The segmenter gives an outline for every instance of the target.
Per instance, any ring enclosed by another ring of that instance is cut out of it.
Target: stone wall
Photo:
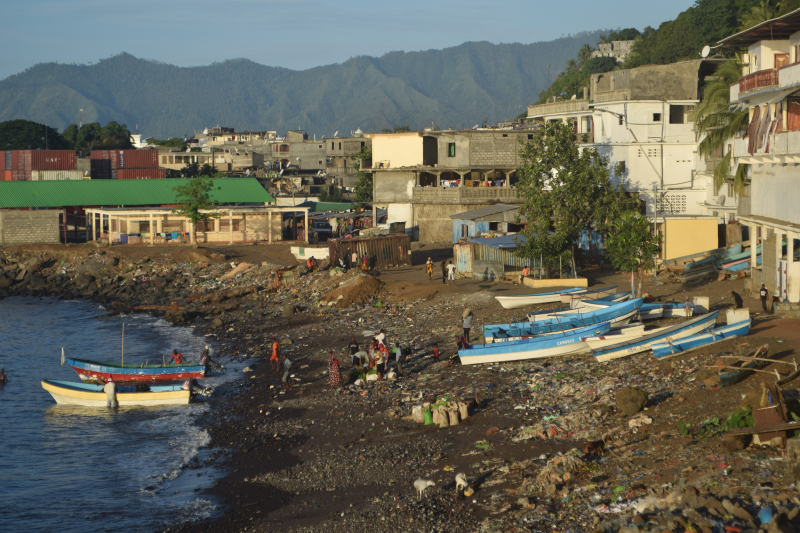
[[[54,210],[0,210],[0,245],[31,244],[47,244],[60,243],[59,228],[60,230],[59,218],[62,211]]]
[[[422,242],[452,242],[453,228],[453,219],[449,216],[487,206],[488,204],[465,205],[427,204],[414,204],[414,212],[416,224],[419,228],[419,240]]]

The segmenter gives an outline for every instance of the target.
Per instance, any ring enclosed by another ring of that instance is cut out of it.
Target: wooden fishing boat
[[[591,350],[595,350],[618,343],[627,338],[631,339],[640,338],[645,335],[645,325],[640,323],[635,323],[622,326],[618,329],[614,331],[614,334],[606,336],[599,336],[587,337],[583,339],[584,341]]]
[[[593,299],[581,300],[573,300],[569,306],[564,306],[553,309],[527,313],[528,317],[551,315],[557,315],[570,314],[579,309],[597,309],[606,307],[611,304],[631,300],[631,292],[627,291]]]
[[[79,359],[67,358],[63,360],[77,372],[83,382],[106,382],[109,376],[116,382],[125,382],[178,381],[188,379],[199,379],[205,377],[207,369],[207,356],[198,363],[170,364],[127,364],[103,362]]]
[[[764,344],[746,356],[740,358],[733,362],[724,364],[718,371],[717,375],[703,381],[708,386],[712,386],[717,385],[721,387],[730,386],[740,382],[766,365],[768,361],[769,344]]]
[[[182,384],[153,384],[117,385],[116,398],[119,406],[148,406],[189,404],[192,398],[192,394],[188,381]],[[41,386],[51,394],[57,404],[63,404],[96,407],[106,407],[108,398],[103,385],[57,380],[41,380]]]
[[[503,296],[494,296],[504,309],[514,309],[536,304],[542,304],[547,303],[560,302],[562,294],[586,292],[586,289],[580,288],[569,288],[561,290],[534,294]]]
[[[775,385],[784,385],[791,382],[800,377],[800,368],[795,360],[790,361],[774,360],[765,356],[761,357],[752,354],[742,358],[736,356],[724,354],[718,354],[722,358],[728,358],[739,359],[739,361],[726,365],[706,365],[710,368],[718,368],[720,375],[720,386],[725,386],[721,384],[723,371],[724,370],[730,371],[732,375],[728,377],[728,381],[735,379],[740,381],[752,373],[763,373],[774,376],[776,379]],[[772,372],[759,369],[769,363],[791,365],[794,369],[784,376],[775,369]],[[711,380],[715,378],[710,378],[704,381],[709,386],[717,383]],[[768,347],[765,344],[762,349]]]
[[[586,336],[595,336],[602,335],[610,331],[610,323],[604,323],[578,329],[571,335],[550,335],[522,340],[505,342],[483,346],[477,345],[458,351],[461,363],[465,365],[535,359],[553,357],[587,351],[589,347],[581,340]]]
[[[639,320],[650,320],[659,318],[663,318],[664,310],[663,304],[657,303],[650,303],[648,304],[644,304],[640,307],[639,312]]]
[[[713,326],[720,312],[716,311],[674,325],[650,331],[641,338],[629,339],[620,338],[620,342],[602,348],[591,350],[597,362],[603,362],[643,352],[651,349],[653,344],[668,340],[670,342],[693,335]]]
[[[707,331],[675,341],[666,340],[652,345],[651,348],[656,357],[664,357],[683,353],[728,339],[746,335],[749,331],[751,324],[751,319],[715,328],[710,327]]]
[[[543,315],[528,316],[534,321],[510,324],[496,324],[484,326],[483,330],[486,343],[492,343],[516,337],[523,338],[529,338],[534,336],[571,330],[608,321],[614,327],[626,324],[636,315],[643,299],[639,299],[616,303],[603,308],[582,312],[582,310],[571,310],[569,314]]]
[[[697,254],[693,254],[672,259],[662,262],[660,266],[674,272],[682,272],[690,270],[742,252],[743,245],[740,243],[730,247],[726,247],[708,251]]]
[[[584,292],[576,293],[569,293],[560,295],[560,302],[568,304],[575,300],[591,299],[601,297],[609,296],[615,294],[617,286],[608,287],[600,289],[588,290]]]

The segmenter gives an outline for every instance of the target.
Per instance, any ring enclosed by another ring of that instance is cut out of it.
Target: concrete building
[[[351,158],[363,151],[372,149],[372,140],[370,136],[366,136],[358,129],[351,137],[338,138],[324,138],[326,165],[326,174],[333,184],[340,187],[354,187],[358,171],[354,166],[356,162]],[[373,163],[371,159],[365,161],[365,168],[369,169]]]
[[[602,57],[612,57],[619,63],[624,62],[632,51],[634,40],[626,40],[624,41],[613,41],[609,43],[599,43],[598,50],[591,52],[591,58]]]
[[[516,170],[520,164],[519,155],[521,144],[529,139],[530,133],[498,130],[466,130],[379,134],[372,134],[373,158],[373,208],[384,207],[388,210],[388,223],[405,222],[407,232],[412,232],[424,241],[450,241],[452,237],[452,215],[498,203],[513,204],[521,203],[513,186],[517,181]]]
[[[503,204],[497,204],[449,216],[453,223],[453,232],[452,241],[454,245],[461,239],[467,239],[482,236],[488,233],[494,233],[501,235],[510,232],[516,233],[524,227],[517,222],[519,206],[515,206]]]
[[[327,166],[324,140],[309,140],[308,135],[304,132],[297,130],[289,130],[285,138],[277,138],[268,142],[268,146],[264,152],[265,162],[273,164],[276,168],[297,170],[302,173],[307,173],[311,174],[324,172]]]
[[[0,246],[5,246],[25,244],[57,244],[61,242],[61,234],[60,227],[63,214],[62,210],[18,210],[0,209]]]
[[[750,264],[753,287],[764,283],[771,294],[779,297],[782,302],[800,303],[800,263],[796,260],[794,250],[800,235],[800,189],[797,185],[800,159],[800,9],[786,15],[767,21],[722,40],[718,44],[739,49],[746,47],[744,76],[730,88],[731,105],[741,105],[749,110],[750,125],[744,136],[733,140],[731,149],[737,163],[750,165],[749,184],[738,205],[738,218],[741,223],[748,226],[752,253]],[[763,245],[762,264],[756,265],[757,241]]]

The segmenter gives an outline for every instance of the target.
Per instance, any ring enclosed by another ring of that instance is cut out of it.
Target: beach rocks
[[[616,395],[616,404],[618,409],[628,415],[633,415],[637,413],[646,405],[648,397],[647,392],[641,389],[632,387],[626,387],[618,391]]]
[[[47,287],[47,282],[44,278],[36,274],[31,276],[29,283],[30,288],[33,290],[41,290]]]

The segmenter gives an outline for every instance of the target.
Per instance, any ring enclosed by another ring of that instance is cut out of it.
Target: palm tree
[[[585,65],[587,61],[591,58],[591,54],[593,50],[588,44],[584,44],[582,48],[578,51],[578,62],[581,66]]]
[[[741,64],[739,58],[730,58],[721,63],[715,71],[714,78],[705,85],[703,96],[703,101],[696,107],[694,120],[698,131],[705,136],[699,145],[700,154],[707,158],[723,148],[728,140],[745,132],[749,124],[749,112],[739,106],[733,108],[730,104],[730,85],[738,81],[741,76]],[[714,180],[718,188],[730,179],[733,165],[730,149],[722,158],[713,171]],[[741,194],[746,182],[749,165],[737,164],[733,176],[734,190],[737,195]]]
[[[770,20],[776,17],[778,13],[775,6],[771,5],[770,0],[761,0],[760,4],[752,8],[750,12],[743,17],[741,30],[744,30],[766,21]]]
[[[577,68],[577,64],[574,58],[569,58],[566,64],[566,71],[570,72]]]
[[[607,43],[607,39],[608,39],[607,35],[603,34],[602,34],[598,37],[597,42],[597,44],[603,44]]]

